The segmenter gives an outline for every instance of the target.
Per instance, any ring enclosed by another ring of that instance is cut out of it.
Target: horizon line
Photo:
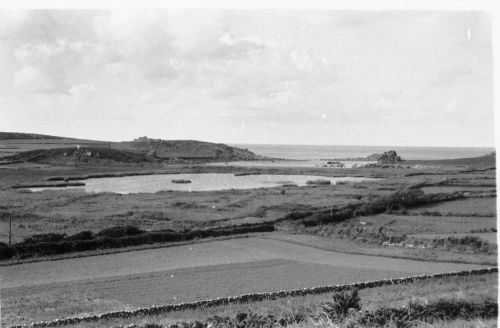
[[[303,146],[324,147],[328,146],[332,147],[382,147],[387,148],[391,147],[400,148],[471,148],[492,149],[496,150],[496,145],[482,146],[444,146],[442,145],[438,146],[416,145],[380,145],[358,144],[303,144],[265,143],[243,142],[211,141],[207,140],[183,138],[173,139],[166,139],[146,136],[149,139],[159,139],[169,141],[173,141],[190,140],[203,142],[220,143],[238,146],[238,145],[249,146]],[[127,140],[120,140],[118,141],[114,140],[88,139],[88,137],[75,137],[47,134],[39,132],[30,132],[8,131],[0,131],[0,133],[14,133],[31,134],[54,137],[72,139],[92,141],[111,142],[125,142],[132,141],[139,138],[144,137],[143,135]]]

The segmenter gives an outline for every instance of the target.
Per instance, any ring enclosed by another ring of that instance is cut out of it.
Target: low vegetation
[[[58,240],[52,239],[58,234],[50,233],[46,235],[39,234],[11,246],[5,245],[0,245],[0,259],[8,259],[15,256],[22,258],[37,256],[43,256],[100,249],[116,248],[164,242],[175,242],[203,238],[255,232],[267,232],[274,231],[276,223],[291,221],[306,227],[320,226],[326,224],[339,223],[354,217],[377,214],[445,200],[458,199],[462,197],[461,193],[445,194],[426,194],[415,188],[407,188],[407,189],[383,196],[376,197],[372,200],[355,202],[326,210],[321,210],[301,212],[293,212],[279,219],[263,223],[247,224],[200,230],[195,229],[179,231],[168,230],[148,231],[149,232],[137,230],[135,235],[118,235],[108,236],[102,231],[93,236],[90,231],[85,232],[88,238],[78,239],[82,235],[82,231],[69,237],[62,237]],[[401,242],[394,240],[395,236],[386,237],[381,230],[371,234],[370,238],[378,238],[382,241]],[[49,240],[43,240],[46,236]]]
[[[361,300],[356,289],[334,294],[332,298],[314,307],[296,306],[277,313],[265,314],[260,314],[252,312],[239,312],[232,316],[213,316],[203,321],[191,321],[174,323],[166,326],[160,324],[150,323],[139,325],[127,325],[128,328],[198,328],[217,327],[226,328],[249,327],[293,327],[310,325],[315,326],[327,323],[332,325],[328,327],[384,327],[388,325],[399,328],[408,328],[423,322],[428,323],[466,319],[490,319],[498,317],[498,305],[494,299],[487,299],[480,301],[474,301],[450,298],[441,298],[430,302],[410,301],[403,307],[383,307],[370,311],[361,311]]]
[[[274,230],[273,224],[258,223],[260,224],[245,224],[238,226],[232,226],[219,228],[199,230],[181,231],[144,231],[132,226],[119,226],[105,229],[95,234],[90,231],[84,231],[71,235],[53,233],[34,235],[26,239],[22,242],[10,246],[4,243],[0,243],[0,259],[4,260],[15,257],[20,259],[36,256],[44,256],[101,249],[118,248],[130,246],[159,243],[167,243],[185,241],[197,239],[260,232],[269,232]]]
[[[415,188],[407,188],[407,189],[369,199],[362,201],[353,202],[349,204],[316,211],[292,212],[281,219],[281,221],[295,221],[306,226],[314,226],[327,224],[338,223],[354,217],[365,216],[404,210],[404,209],[419,206],[424,204],[437,203],[450,200],[454,200],[463,198],[462,193],[454,193],[448,194],[444,193],[438,194],[426,194],[420,190]]]
[[[429,248],[437,248],[457,252],[481,253],[488,254],[492,254],[496,253],[497,249],[496,245],[494,245],[483,239],[477,236],[467,235],[468,236],[458,237],[453,236],[445,237],[438,237],[431,239],[411,239],[410,242],[417,246],[421,246]]]

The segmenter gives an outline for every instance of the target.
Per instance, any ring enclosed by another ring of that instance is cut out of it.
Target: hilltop
[[[478,169],[495,168],[496,166],[496,152],[492,152],[488,154],[481,156],[469,158],[448,159],[436,160],[412,160],[407,162],[412,164],[433,165],[447,165],[462,166],[474,168]]]
[[[13,139],[62,139],[62,137],[38,134],[27,133],[9,132],[0,132],[0,140]]]
[[[204,159],[211,160],[215,159],[224,160],[253,160],[259,157],[248,150],[230,146],[219,143],[214,143],[191,140],[171,140],[153,139],[145,137],[141,137],[130,142],[123,142],[115,145],[121,149],[133,150],[141,152],[147,151],[149,155],[160,158],[173,159]]]
[[[247,150],[218,143],[214,143],[191,140],[171,140],[153,139],[142,137],[131,141],[115,142],[69,138],[36,134],[5,132],[0,132],[0,158],[6,162],[32,162],[58,164],[85,163],[103,164],[108,163],[134,163],[161,162],[166,161],[173,162],[182,161],[186,162],[255,160],[263,158]]]

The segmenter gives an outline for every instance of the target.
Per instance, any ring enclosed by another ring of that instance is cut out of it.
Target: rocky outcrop
[[[402,160],[400,156],[393,150],[388,150],[390,151],[385,152],[382,154],[373,154],[367,157],[367,159],[372,160],[376,160],[378,164],[396,164],[402,162]]]

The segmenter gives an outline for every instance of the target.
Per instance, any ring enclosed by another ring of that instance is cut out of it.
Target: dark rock
[[[192,181],[187,179],[175,179],[171,180],[172,183],[179,184],[187,184],[192,183]]]
[[[394,150],[390,150],[381,154],[373,154],[367,157],[367,159],[372,160],[377,160],[378,165],[379,164],[395,164],[403,161],[402,160],[401,158]]]

